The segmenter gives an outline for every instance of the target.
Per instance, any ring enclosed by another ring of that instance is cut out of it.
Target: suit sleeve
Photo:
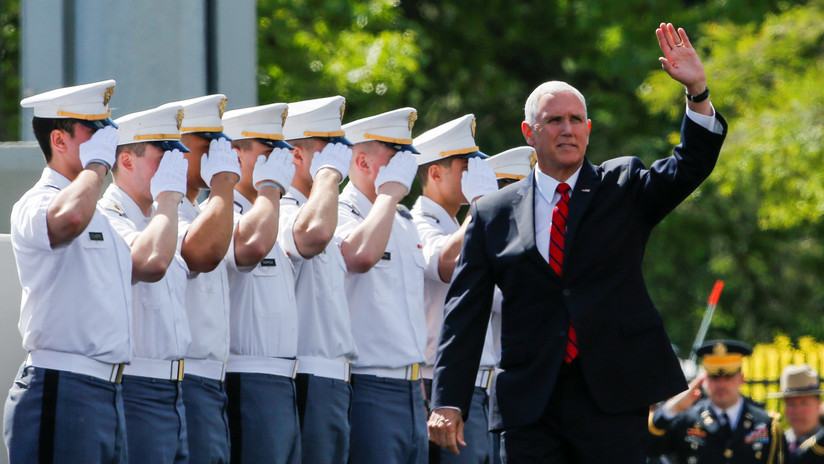
[[[459,407],[465,418],[468,413],[473,391],[475,379],[481,356],[491,309],[491,305],[494,286],[494,278],[490,260],[486,252],[485,225],[476,203],[472,207],[470,213],[473,219],[467,229],[461,254],[452,283],[447,294],[445,308],[445,318],[439,341],[434,373],[432,409],[445,406]]]
[[[685,116],[681,128],[681,143],[673,149],[673,155],[653,163],[648,171],[641,171],[641,196],[648,222],[653,225],[659,222],[698,187],[711,173],[714,168],[727,132],[727,124],[723,117],[716,113],[716,118],[723,128],[723,133],[717,134],[705,128]]]

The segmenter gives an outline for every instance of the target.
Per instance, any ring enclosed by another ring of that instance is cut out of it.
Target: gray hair
[[[526,102],[524,110],[525,114],[525,120],[530,126],[536,123],[536,120],[539,109],[538,104],[540,98],[544,95],[553,95],[557,93],[569,92],[575,95],[581,102],[586,110],[586,102],[582,93],[574,87],[567,83],[562,81],[547,81],[535,88],[528,98]]]

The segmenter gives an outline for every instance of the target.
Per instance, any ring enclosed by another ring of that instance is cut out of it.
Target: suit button
[[[558,337],[564,337],[566,336],[566,332],[564,330],[560,330],[562,331],[559,331],[558,335],[560,336]]]
[[[562,294],[564,296],[570,296],[571,294],[571,290],[569,289],[563,289]]]

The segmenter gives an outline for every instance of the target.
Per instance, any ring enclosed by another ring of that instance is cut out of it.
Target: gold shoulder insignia
[[[104,106],[108,105],[108,103],[115,90],[115,86],[111,86],[106,88],[103,95],[103,102]]]
[[[113,211],[119,215],[125,217],[126,215],[125,211],[121,208],[119,204],[115,203],[112,203],[108,205],[104,208]]]

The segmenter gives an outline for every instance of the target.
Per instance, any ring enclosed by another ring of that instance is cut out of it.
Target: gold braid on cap
[[[184,111],[183,109],[179,109],[176,115],[176,120],[178,132],[181,129],[183,120],[184,120]]]
[[[534,168],[537,163],[537,155],[535,150],[533,150],[530,154],[529,158],[530,168],[530,169]]]
[[[340,107],[340,115],[341,121],[343,120],[343,116],[344,116],[346,101],[342,102],[342,103]]]
[[[109,101],[115,90],[115,86],[111,86],[106,88],[103,95],[103,106],[107,106]]]
[[[471,123],[471,132],[473,139],[475,138],[476,128],[476,120],[474,117]]]
[[[282,126],[284,125],[288,115],[288,107],[284,109],[284,110],[282,113]]]

